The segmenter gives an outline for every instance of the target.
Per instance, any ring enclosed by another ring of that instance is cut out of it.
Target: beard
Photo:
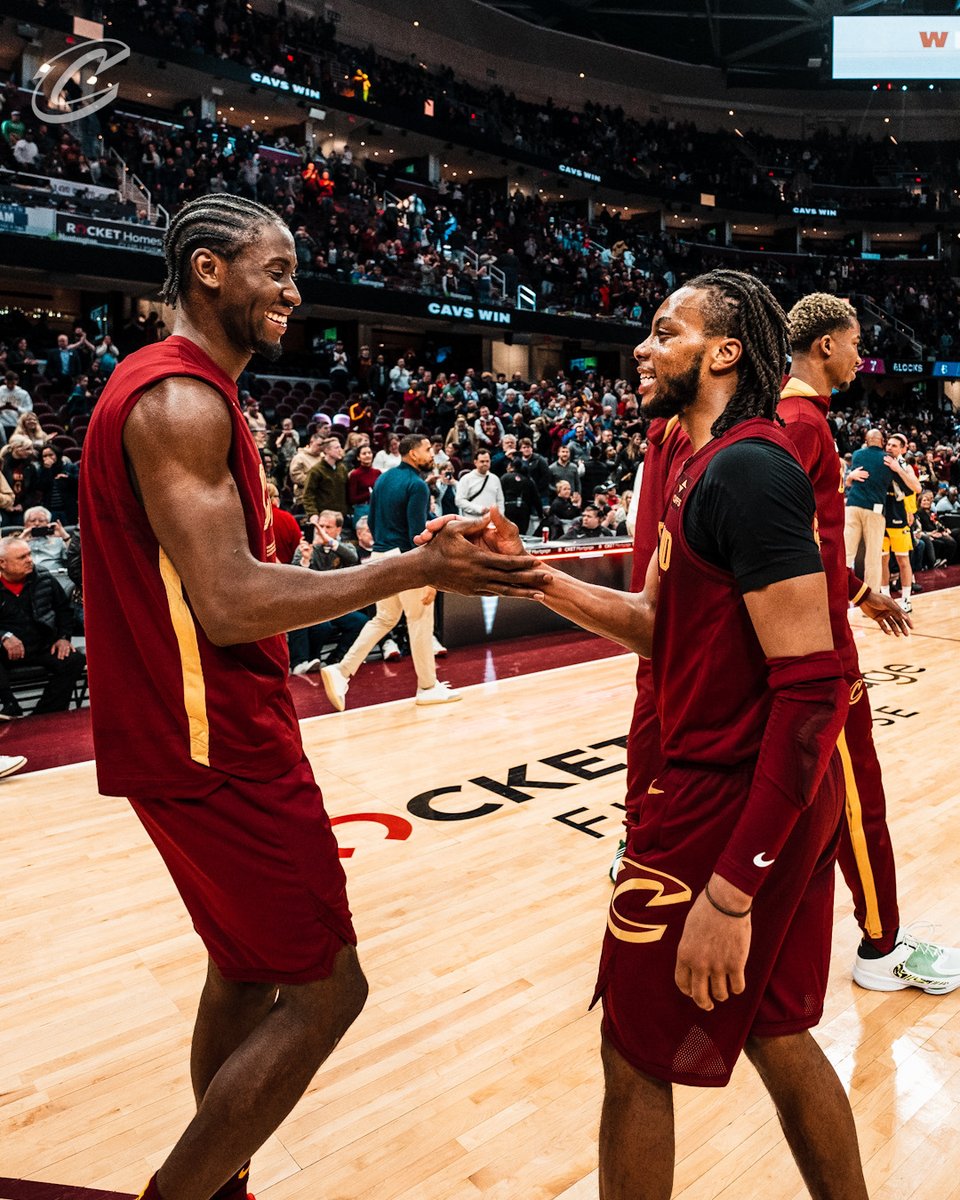
[[[277,361],[281,356],[283,352],[282,343],[269,341],[265,339],[256,339],[254,346],[254,352],[271,362]]]
[[[668,418],[682,414],[697,398],[701,365],[703,358],[702,352],[684,373],[664,381],[658,374],[655,392],[651,398],[641,403],[641,412],[648,417]]]

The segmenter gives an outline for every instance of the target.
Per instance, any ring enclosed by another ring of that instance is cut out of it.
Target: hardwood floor
[[[368,1006],[295,1111],[255,1159],[250,1181],[260,1200],[594,1200],[600,1094],[599,1011],[587,1012],[610,887],[606,872],[620,830],[625,734],[632,703],[633,659],[625,656],[470,688],[461,704],[422,710],[405,701],[306,721],[303,734],[344,849],[362,960],[372,986]],[[192,1114],[186,1055],[205,957],[159,858],[126,803],[97,797],[92,764],[81,764],[0,782],[5,867],[0,893],[0,1176],[137,1193]],[[849,979],[857,933],[846,888],[838,877],[833,965],[826,1013],[817,1035],[852,1095],[871,1195],[875,1200],[960,1199],[960,991],[937,999],[914,990],[885,994],[859,990]],[[947,590],[915,600],[916,635],[905,644],[856,625],[885,774],[905,922],[933,922],[932,939],[960,943],[960,749],[956,712],[960,593]],[[677,1089],[678,1166],[675,1195],[683,1200],[792,1200],[805,1195],[766,1094],[744,1062],[726,1090]]]

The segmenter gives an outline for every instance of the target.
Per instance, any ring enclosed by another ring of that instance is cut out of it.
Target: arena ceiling
[[[960,9],[960,0],[811,0],[481,0],[492,7],[541,27],[688,63],[724,68],[729,72],[809,72],[818,76],[830,68],[831,17],[843,15],[952,15]]]

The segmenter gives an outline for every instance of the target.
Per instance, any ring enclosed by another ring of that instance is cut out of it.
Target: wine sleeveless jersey
[[[648,448],[644,458],[634,535],[633,566],[630,591],[642,592],[649,560],[657,546],[660,524],[671,494],[670,486],[679,463],[690,453],[690,441],[676,416],[668,420],[656,418],[651,421],[646,436]]]
[[[642,592],[649,562],[656,548],[661,520],[670,497],[673,476],[690,450],[690,442],[677,417],[667,419],[655,418],[650,422],[646,437],[648,447],[643,464],[635,526],[631,591]],[[635,820],[639,805],[660,767],[660,728],[653,693],[651,661],[640,656],[637,664],[635,701],[627,742],[627,779],[625,803],[627,824]]]
[[[276,562],[271,507],[260,457],[237,400],[237,384],[190,339],[174,336],[124,358],[112,375],[95,408],[85,440],[80,482],[80,500],[86,635],[95,752],[101,793],[115,795],[184,798],[207,796],[228,776],[267,782],[289,771],[302,759],[300,733],[287,682],[289,660],[284,636],[219,648],[207,638],[170,558],[158,541],[130,482],[123,444],[124,423],[145,390],[168,378],[199,378],[222,396],[233,426],[228,465],[242,504],[250,553],[261,562]]]
[[[785,425],[784,431],[814,488],[820,546],[827,583],[829,613],[834,643],[845,674],[858,669],[857,654],[848,618],[850,570],[847,566],[844,536],[845,514],[844,472],[826,416],[829,409],[829,398],[817,394],[814,389],[795,378],[789,378],[783,388],[777,413]]]
[[[684,508],[713,458],[735,443],[745,439],[769,441],[796,458],[792,445],[777,425],[762,417],[742,422],[722,436],[711,440],[682,464],[664,516],[658,551],[660,586],[655,623],[652,660],[656,700],[661,726],[661,748],[665,760],[712,767],[734,766],[757,756],[771,702],[765,659],[734,575],[703,560],[688,545],[683,528]]]

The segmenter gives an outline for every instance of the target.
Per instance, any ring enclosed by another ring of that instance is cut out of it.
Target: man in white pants
[[[863,580],[871,590],[879,591],[881,584],[882,547],[885,531],[885,501],[892,474],[886,460],[881,429],[871,429],[866,432],[864,446],[852,455],[851,470],[846,474],[845,545],[847,565],[853,568],[861,541],[864,546]]]
[[[340,663],[322,668],[321,677],[328,698],[336,711],[343,711],[350,680],[375,645],[395,627],[402,615],[406,614],[411,653],[417,676],[416,703],[422,706],[460,701],[461,694],[437,679],[433,648],[434,588],[428,588],[400,592],[377,603],[375,617],[366,624]],[[433,465],[433,453],[429,437],[412,433],[401,440],[399,448],[401,461],[398,467],[380,475],[371,492],[368,522],[374,538],[370,561],[414,549],[413,538],[424,530],[429,514],[429,490],[420,472]]]

